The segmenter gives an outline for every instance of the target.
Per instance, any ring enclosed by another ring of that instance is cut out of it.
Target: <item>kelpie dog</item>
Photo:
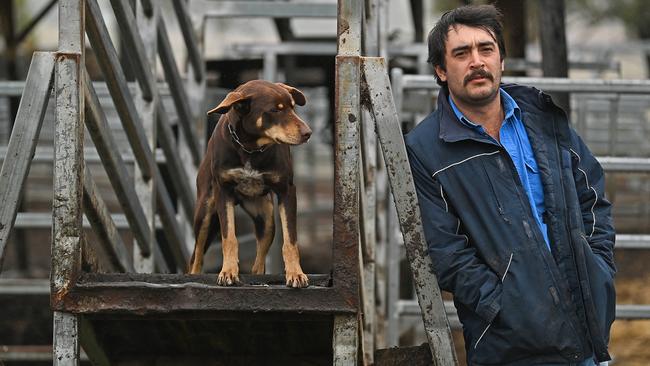
[[[190,273],[201,273],[204,252],[218,233],[215,213],[218,217],[221,230],[223,257],[223,265],[216,284],[228,286],[239,283],[238,244],[235,234],[234,206],[240,204],[254,222],[257,250],[252,272],[257,275],[265,273],[265,258],[272,243],[275,231],[273,198],[271,193],[276,193],[284,240],[282,249],[286,276],[286,285],[290,287],[308,287],[308,279],[300,267],[296,228],[296,189],[293,183],[292,163],[289,146],[301,144],[308,140],[312,132],[310,128],[294,111],[295,104],[304,105],[307,101],[302,92],[288,85],[258,80],[252,80],[240,86],[232,92],[215,108],[207,112],[222,114],[209,140],[206,154],[200,165],[197,177],[197,204],[194,217],[195,247],[190,263]]]

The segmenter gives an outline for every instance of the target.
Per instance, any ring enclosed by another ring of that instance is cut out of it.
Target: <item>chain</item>
[[[265,145],[260,148],[252,150],[250,150],[246,149],[239,139],[238,136],[232,127],[230,123],[227,123],[228,129],[231,136],[234,142],[238,144],[245,153],[251,154],[260,152],[264,152],[270,145]]]

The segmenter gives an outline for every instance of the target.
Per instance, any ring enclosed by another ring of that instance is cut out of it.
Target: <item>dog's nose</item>
[[[302,140],[305,142],[309,139],[312,134],[312,131],[310,127],[305,125],[302,129],[301,127],[301,132]]]

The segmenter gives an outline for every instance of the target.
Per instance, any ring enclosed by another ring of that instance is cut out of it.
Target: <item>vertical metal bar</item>
[[[333,265],[332,278],[333,286],[341,292],[348,302],[358,309],[359,295],[359,209],[359,139],[360,103],[360,65],[362,2],[339,0],[337,26],[338,54],[336,58],[335,139],[335,157],[333,231]],[[357,320],[355,316],[335,317],[334,348],[334,365],[356,365],[357,349]]]
[[[51,295],[53,304],[59,302],[74,284],[81,268],[82,212],[83,136],[84,106],[82,69],[84,65],[84,0],[59,0],[59,50],[56,58],[55,95],[56,99],[54,153],[53,215]],[[54,366],[77,365],[79,361],[78,330],[78,320],[76,315],[54,311]]]
[[[140,1],[136,1],[136,11],[135,20],[142,42],[143,59],[141,63],[147,65],[149,70],[156,70],[157,52],[157,22],[160,15],[160,5],[157,1],[152,3],[151,13],[147,15]],[[142,89],[142,83],[137,83],[134,95],[136,108],[139,114],[143,129],[150,149],[151,156],[153,160],[156,148],[157,134],[156,128],[157,122],[157,108],[159,93],[154,92],[148,98],[146,91]],[[150,240],[147,244],[150,249],[155,245],[155,240],[156,186],[164,183],[151,179],[144,179],[137,163],[134,167],[135,190],[143,208],[149,231],[148,236]],[[154,260],[155,256],[150,254],[144,255],[138,247],[134,245],[133,252],[134,267],[137,272],[152,273],[155,265]]]
[[[279,82],[278,78],[277,69],[277,54],[270,50],[264,51],[263,60],[264,58],[263,70],[263,79],[272,82]]]
[[[378,56],[388,59],[388,34],[389,26],[388,22],[389,6],[389,0],[379,0],[378,7],[379,5],[378,14],[378,25],[379,29],[378,42]]]
[[[358,274],[359,206],[358,190],[359,178],[359,122],[360,117],[359,76],[360,56],[337,56],[336,61],[337,74],[336,79],[336,108],[335,137],[334,216],[333,281],[335,286],[342,286],[345,292],[351,297],[350,301],[358,301],[358,286],[357,282]]]
[[[379,4],[380,0],[365,0],[363,23],[363,55],[368,56],[379,56],[379,41],[378,41],[380,33],[379,22],[380,13],[379,12],[380,8]]]
[[[580,95],[576,93],[575,98],[577,106],[577,124],[576,128],[580,136],[587,142],[587,114],[588,110],[587,106],[588,100]]]
[[[80,270],[82,209],[83,139],[84,106],[82,68],[84,64],[83,48],[84,44],[84,15],[83,0],[62,0],[59,4],[59,50],[56,61],[56,81],[55,88],[56,106],[54,146],[54,173],[52,271],[52,294],[54,302],[64,296],[73,285]]]
[[[22,197],[23,187],[27,177],[35,150],[41,128],[52,86],[54,63],[54,54],[45,52],[35,52],[32,59],[16,116],[16,120],[9,141],[5,160],[0,171],[0,270],[1,272],[5,248],[15,221],[18,205]]]
[[[356,315],[336,315],[334,319],[333,350],[333,366],[356,366],[357,364],[358,327],[358,321]]]
[[[615,94],[610,102],[609,117],[609,139],[608,150],[610,156],[616,156],[616,149],[618,137],[618,124],[619,114],[620,94]]]
[[[54,322],[53,331],[53,366],[75,366],[79,365],[79,320],[78,316],[74,314],[55,311],[53,315]]]
[[[338,9],[337,32],[338,45],[337,52],[338,56],[347,55],[360,55],[361,47],[361,25],[363,1],[354,1],[338,0]]]

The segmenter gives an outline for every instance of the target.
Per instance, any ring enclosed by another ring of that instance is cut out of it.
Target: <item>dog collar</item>
[[[247,153],[250,154],[261,152],[263,152],[267,149],[269,145],[265,145],[257,149],[251,150],[247,149],[240,141],[238,136],[232,127],[230,123],[227,123],[227,126],[232,139],[235,143],[239,145],[242,150]]]

